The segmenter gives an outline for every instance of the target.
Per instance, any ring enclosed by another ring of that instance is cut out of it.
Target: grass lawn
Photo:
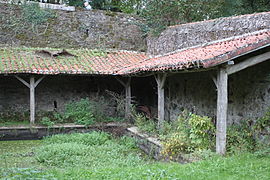
[[[254,180],[256,179],[265,180],[270,179],[270,154],[261,155],[247,153],[228,157],[214,157],[198,162],[183,165],[181,164],[169,162],[168,163],[155,161],[145,156],[137,149],[133,140],[129,138],[114,139],[109,134],[94,132],[89,134],[58,135],[39,141],[0,141],[0,179],[67,179],[65,180],[76,179],[167,179],[196,180],[205,179],[209,180],[228,179],[250,179]]]

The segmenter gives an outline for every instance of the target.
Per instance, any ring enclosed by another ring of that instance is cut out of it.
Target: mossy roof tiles
[[[40,53],[40,51],[59,52],[62,51],[58,49],[18,48],[0,48],[0,74],[19,74],[23,73],[30,74],[66,74],[119,75],[127,75],[146,72],[169,71],[177,71],[194,68],[209,68],[226,62],[232,59],[267,46],[270,46],[270,30],[267,29],[235,37],[225,39],[179,50],[168,54],[154,57],[150,57],[143,53],[124,51],[101,51],[85,49],[71,49],[66,51],[75,56],[62,56],[60,55],[55,57]]]
[[[39,52],[43,50],[51,52],[58,52],[62,51],[58,49],[38,48],[0,48],[0,73],[3,74],[23,73],[40,74],[95,74],[112,75],[116,73],[119,69],[142,60],[148,58],[144,53],[140,53],[127,51],[103,51],[83,49],[78,49],[76,50],[72,49],[66,51],[75,56],[57,56],[55,57],[47,55],[49,54]]]
[[[163,55],[154,57],[153,58],[145,59],[119,71],[118,70],[118,74],[132,74],[146,72],[169,71],[177,71],[186,69],[197,68],[209,68],[226,62],[230,60],[248,53],[270,45],[270,30],[262,30],[257,32],[249,33],[244,35],[221,40],[197,46],[187,48],[183,49]]]

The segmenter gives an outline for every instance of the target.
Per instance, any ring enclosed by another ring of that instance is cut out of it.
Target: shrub
[[[93,108],[94,110],[93,103],[92,105],[88,98],[85,99],[81,99],[80,101],[76,102],[71,102],[66,105],[65,109],[64,118],[73,120],[75,123],[85,125],[90,125],[94,123],[95,119],[93,113]]]
[[[189,153],[194,151],[211,149],[213,145],[212,143],[213,141],[214,126],[209,117],[196,115],[188,112],[187,111],[183,111],[176,121],[169,126],[167,124],[167,131],[163,130],[163,134],[161,137],[164,146],[163,147],[162,153],[166,155],[176,155],[181,153]]]
[[[92,131],[94,132],[82,134],[80,133],[76,133],[68,135],[54,135],[50,137],[46,137],[45,139],[45,143],[48,144],[52,144],[71,143],[78,143],[86,145],[100,145],[105,143],[110,140],[111,136],[107,133],[103,132]]]
[[[190,126],[189,133],[189,137],[191,141],[191,144],[194,145],[195,149],[200,150],[207,149],[211,148],[213,140],[214,128],[214,126],[210,118],[206,116],[200,116],[193,114],[192,113],[189,119],[189,128]]]
[[[254,140],[253,135],[252,128],[248,125],[248,121],[242,121],[238,124],[232,124],[232,125],[228,127],[227,134],[227,138],[226,145],[228,154],[229,153],[230,153],[249,152],[253,150],[254,150],[255,144],[255,138]]]
[[[52,127],[55,123],[51,121],[52,120],[48,117],[43,117],[40,123],[43,125],[50,127]]]
[[[154,120],[146,118],[143,114],[138,114],[138,113],[134,115],[135,119],[135,125],[143,132],[144,132],[154,135],[152,134],[157,134],[156,123],[155,124]]]
[[[237,124],[234,124],[228,127],[227,136],[227,150],[229,153],[250,152],[257,150],[267,149],[270,145],[269,141],[270,139],[270,109],[268,109],[264,116],[260,118],[259,118],[254,122],[251,120],[244,120]]]
[[[161,152],[161,153],[165,155],[169,155],[171,157],[182,153],[186,153],[190,151],[190,145],[191,145],[190,141],[187,137],[183,132],[175,132],[171,134],[170,134],[163,138],[162,139],[163,144],[163,148]]]

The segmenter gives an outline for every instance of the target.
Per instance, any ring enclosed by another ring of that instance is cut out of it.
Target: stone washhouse
[[[0,110],[24,111],[30,109],[30,122],[35,123],[35,110],[51,111],[55,108],[63,108],[64,104],[71,100],[77,100],[83,97],[93,97],[107,90],[118,92],[124,91],[126,100],[125,111],[125,117],[129,118],[132,97],[137,97],[140,104],[158,107],[158,125],[162,126],[162,122],[176,119],[182,110],[187,109],[201,115],[206,115],[212,117],[216,120],[216,151],[221,154],[225,154],[226,134],[226,125],[245,119],[254,119],[262,116],[270,105],[270,12],[255,14],[224,18],[169,27],[158,37],[148,39],[148,53],[129,51],[105,51],[99,52],[86,49],[71,49],[63,50],[44,48],[0,48],[1,91],[0,96],[1,101]]]

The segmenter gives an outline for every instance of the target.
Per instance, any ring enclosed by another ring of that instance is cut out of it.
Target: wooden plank
[[[249,58],[242,62],[234,65],[233,66],[229,66],[227,67],[227,71],[228,75],[238,72],[249,67],[260,63],[266,61],[270,59],[270,52],[266,52],[266,53],[253,57]]]
[[[158,127],[159,129],[163,127],[163,125],[165,118],[165,93],[164,88],[167,75],[168,74],[158,74],[155,78],[157,83],[158,93]]]
[[[219,154],[224,155],[226,151],[226,140],[227,122],[227,118],[228,98],[228,75],[225,68],[221,68],[218,70],[217,83],[218,87],[217,106],[217,115],[216,143],[216,152]]]
[[[34,124],[35,122],[35,80],[33,76],[31,77],[30,78],[30,124]]]

